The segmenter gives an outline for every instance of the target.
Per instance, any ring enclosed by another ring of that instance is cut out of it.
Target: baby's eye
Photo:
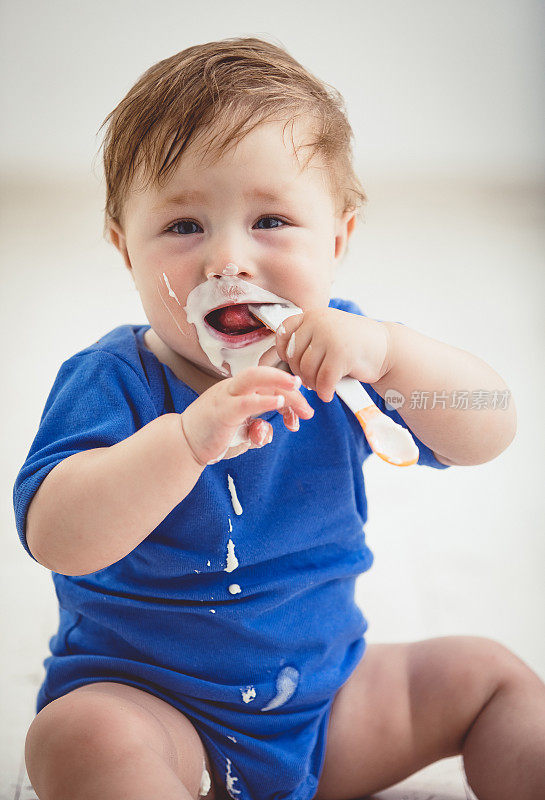
[[[188,229],[191,226],[198,228],[202,231],[199,225],[195,222],[191,220],[182,220],[172,224],[166,231],[176,233],[182,235],[186,235],[198,232],[199,231]]]
[[[285,226],[286,223],[282,220],[276,217],[267,216],[260,218],[255,226],[266,230],[276,228],[281,226]],[[263,222],[267,224],[264,227],[259,224]],[[274,224],[268,224],[272,222]]]
[[[192,220],[182,220],[172,224],[167,230],[167,232],[172,232],[181,235],[188,235],[200,232],[202,232],[202,227]],[[282,219],[270,216],[266,216],[259,219],[255,226],[260,229],[268,230],[285,226],[286,224]]]

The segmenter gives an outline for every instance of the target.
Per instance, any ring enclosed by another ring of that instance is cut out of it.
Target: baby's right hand
[[[293,430],[294,415],[308,419],[313,416],[314,410],[298,390],[301,383],[301,379],[275,367],[258,366],[244,369],[234,377],[221,380],[202,393],[181,415],[183,432],[196,460],[203,466],[218,461],[225,455],[239,427],[247,423],[248,439],[247,446],[235,454],[239,454],[251,447],[260,447],[272,440],[272,426],[261,419],[249,419],[254,415],[258,415],[274,409],[285,407],[293,410],[284,414],[285,425]]]

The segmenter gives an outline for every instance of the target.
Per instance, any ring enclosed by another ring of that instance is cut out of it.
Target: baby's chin
[[[259,360],[257,364],[252,364],[249,366],[272,366],[277,367],[283,363],[278,354],[274,345],[263,353]],[[223,363],[223,367],[229,370],[229,364],[224,361]],[[218,375],[222,373],[216,368],[214,368]]]
[[[264,366],[288,369],[287,365],[279,358],[275,345],[272,345],[259,359],[258,364],[252,364],[248,366]],[[199,367],[205,371],[210,375],[215,377],[222,378],[232,377],[228,363],[225,360],[222,365],[227,371],[227,375],[219,369],[209,363],[205,368],[203,364],[199,363]]]

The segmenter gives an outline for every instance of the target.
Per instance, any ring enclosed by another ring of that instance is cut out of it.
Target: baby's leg
[[[29,777],[40,800],[149,800],[154,797],[163,800],[187,800],[198,797],[204,763],[211,776],[207,756],[202,743],[193,726],[183,714],[156,696],[131,686],[112,682],[98,682],[83,686],[51,702],[36,716],[29,729],[26,740],[25,757]],[[214,800],[213,788],[205,800]]]
[[[479,800],[541,800],[545,795],[545,685],[521,660],[497,642],[478,637],[450,636],[407,644],[370,644],[360,664],[335,698],[330,719],[326,756],[316,800],[339,800],[373,793],[392,785],[429,764],[446,757],[463,754],[467,778]]]

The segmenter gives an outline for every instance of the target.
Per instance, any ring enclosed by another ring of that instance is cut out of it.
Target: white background
[[[369,622],[368,641],[403,641],[453,634],[483,635],[501,641],[545,678],[544,530],[541,402],[545,399],[543,376],[543,292],[545,133],[542,36],[545,13],[543,4],[526,0],[420,0],[324,2],[137,2],[102,0],[89,3],[31,1],[1,5],[1,39],[2,299],[4,396],[2,482],[2,754],[0,796],[12,798],[24,735],[32,716],[48,642],[57,625],[57,606],[50,573],[27,557],[15,531],[11,495],[13,483],[31,445],[47,395],[62,361],[122,323],[146,323],[139,299],[117,253],[102,240],[103,193],[97,128],[135,81],[151,64],[191,45],[227,37],[256,35],[285,46],[303,65],[344,94],[355,137],[355,163],[370,201],[334,288],[334,294],[355,299],[369,316],[395,320],[482,357],[509,383],[518,411],[518,436],[505,453],[489,464],[438,471],[420,467],[399,470],[372,457],[365,465],[369,511],[367,540],[376,557],[374,567],[359,580],[358,597]]]
[[[31,0],[2,3],[2,166],[19,173],[22,166],[53,175],[87,174],[97,143],[94,136],[104,118],[148,66],[191,45],[222,38],[247,35],[264,36],[285,47],[310,71],[342,91],[356,135],[358,162],[364,177],[369,170],[425,169],[443,173],[458,170],[532,175],[545,164],[543,104],[544,62],[542,39],[545,9],[539,0],[403,0],[324,2],[214,2],[210,0],[148,3],[128,0],[97,0],[91,3]]]

